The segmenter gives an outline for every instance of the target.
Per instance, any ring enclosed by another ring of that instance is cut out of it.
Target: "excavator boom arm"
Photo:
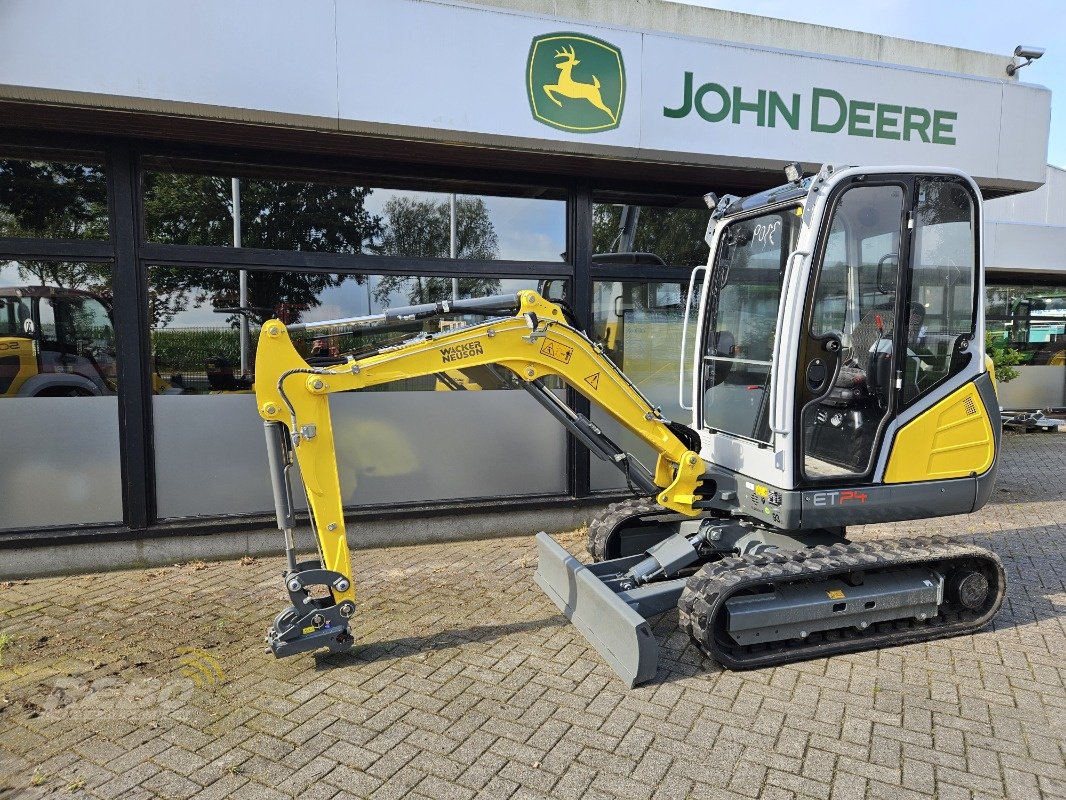
[[[278,320],[269,320],[261,329],[256,358],[256,392],[258,409],[266,424],[278,519],[291,545],[293,514],[287,471],[295,455],[311,508],[323,569],[344,577],[341,590],[333,580],[329,588],[336,602],[355,601],[328,398],[331,393],[362,389],[398,380],[435,374],[447,369],[489,366],[506,371],[601,458],[613,461],[663,506],[693,517],[700,513],[694,507],[705,466],[683,429],[663,417],[620,370],[584,334],[564,322],[561,308],[529,290],[514,296],[515,313],[444,334],[419,337],[361,358],[349,357],[344,363],[323,367],[310,366],[296,350],[288,331],[312,326],[286,326]],[[544,378],[556,375],[652,447],[658,456],[653,475],[640,468],[589,421],[573,412],[542,384]],[[500,298],[484,298],[484,308],[499,309]],[[432,316],[423,306],[407,318]],[[345,320],[335,320],[330,326],[344,326]],[[290,572],[296,561],[290,556]]]

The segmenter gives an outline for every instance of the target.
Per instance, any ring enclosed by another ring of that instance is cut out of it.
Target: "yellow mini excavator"
[[[355,598],[327,396],[448,369],[484,368],[526,390],[595,456],[620,468],[638,497],[608,508],[589,527],[590,565],[582,564],[545,534],[538,534],[538,584],[630,687],[655,676],[658,648],[647,617],[679,607],[681,625],[703,651],[729,668],[742,669],[974,632],[992,619],[1004,598],[1005,573],[994,552],[941,537],[849,543],[845,526],[969,513],[985,505],[994,484],[1000,425],[993,379],[985,359],[979,189],[969,177],[955,171],[917,168],[824,168],[806,179],[790,164],[785,186],[745,199],[707,195],[709,264],[694,271],[688,293],[699,312],[682,334],[681,403],[692,415],[688,425],[668,420],[577,326],[564,307],[532,292],[425,304],[358,318],[292,325],[273,320],[262,326],[254,386],[265,427],[278,522],[286,537],[290,606],[276,617],[267,638],[274,655],[351,647]],[[482,322],[311,365],[297,353],[289,334],[324,329],[341,331],[456,314]],[[654,450],[658,461],[648,469],[559,399],[544,382],[554,376],[577,390]],[[319,559],[298,563],[292,536],[296,524],[288,471],[298,461],[318,541]]]

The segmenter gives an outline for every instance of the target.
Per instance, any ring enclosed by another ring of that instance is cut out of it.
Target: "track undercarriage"
[[[992,618],[1004,599],[1005,577],[999,558],[987,549],[938,537],[858,543],[847,541],[844,529],[780,532],[725,515],[684,521],[648,500],[631,500],[611,506],[590,525],[588,550],[599,563],[584,566],[543,533],[538,536],[540,559],[536,581],[630,686],[652,679],[657,670],[657,646],[647,618],[677,607],[681,626],[704,653],[730,669],[750,669],[871,648],[878,648],[976,632]]]

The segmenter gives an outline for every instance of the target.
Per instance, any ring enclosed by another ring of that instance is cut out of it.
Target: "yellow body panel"
[[[984,357],[985,368],[989,374],[994,389],[998,396],[998,386],[995,371],[995,366],[992,358],[986,353]]]
[[[948,479],[983,474],[992,466],[995,458],[995,442],[994,433],[982,399],[975,383],[969,383],[944,399],[903,427],[896,435],[885,475],[885,484]]]
[[[5,395],[15,397],[24,383],[30,378],[38,374],[36,343],[29,337],[0,337],[0,356],[18,356],[19,364],[17,372],[6,390]]]

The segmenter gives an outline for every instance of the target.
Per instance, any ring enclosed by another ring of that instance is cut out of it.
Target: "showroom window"
[[[594,265],[641,263],[690,268],[706,264],[708,251],[704,238],[710,213],[704,206],[694,207],[660,206],[632,203],[594,202],[592,212],[593,219],[592,240]]]
[[[27,260],[0,260],[0,425],[4,431],[5,467],[0,472],[0,528],[14,528],[116,522],[123,518],[119,450],[115,332],[111,313],[112,269],[110,262],[92,263]]]
[[[1021,357],[1020,364],[1026,366],[1066,366],[1066,286],[1038,285],[989,285],[987,289],[986,328],[991,342],[998,347],[1008,347],[1018,351]]]
[[[686,312],[694,319],[700,288],[697,282],[692,298],[688,297],[690,273],[694,267],[706,264],[709,249],[704,239],[710,212],[702,205],[655,205],[645,202],[622,203],[625,198],[595,195],[592,210],[593,275],[590,337],[604,348],[605,354],[631,378],[653,406],[660,407],[665,417],[688,424],[692,413],[680,406],[681,332]],[[654,469],[655,455],[645,444],[620,426],[603,411],[594,407],[591,418],[625,449],[633,454],[646,466]],[[624,488],[626,479],[613,466],[593,458],[590,468],[592,490]],[[643,279],[633,279],[638,274],[650,276]],[[689,345],[695,340],[690,330]]]
[[[247,276],[250,311],[239,315],[236,308],[239,270],[155,267],[149,267],[158,514],[163,518],[270,511],[272,505],[261,423],[253,397],[255,344],[261,324],[272,317],[289,324],[374,314],[433,278],[250,270]],[[565,432],[527,395],[486,368],[442,370],[361,391],[332,395],[330,402],[344,503],[353,506],[559,492],[565,490]],[[330,327],[293,335],[295,348],[305,359],[327,363],[342,353],[367,354],[416,336],[444,333],[481,321],[479,317],[453,316],[373,328],[361,336]],[[478,292],[475,296],[537,288],[537,280],[467,278],[459,278],[459,285]],[[248,324],[250,347],[241,370],[241,324]]]
[[[82,240],[105,240],[109,237],[106,181],[102,153],[54,153],[47,151],[0,148],[0,237]]]
[[[183,165],[160,159],[144,160],[144,211],[146,240],[154,243],[217,246],[233,246],[232,216],[235,200],[240,209],[242,247],[282,250],[366,254],[424,259],[452,257],[452,217],[455,221],[454,251],[457,259],[562,262],[565,255],[565,201],[557,191],[527,190],[528,196],[504,196],[481,193],[456,193],[453,212],[452,193],[400,187],[384,187],[369,179],[335,177],[310,179],[275,172],[267,176],[229,173],[217,168],[212,174],[177,170]],[[240,180],[236,194],[232,178]]]
[[[55,458],[22,446],[5,481],[65,480],[74,496],[44,505],[31,491],[21,512],[10,506],[3,528],[126,523],[137,528],[167,520],[271,513],[272,501],[254,392],[256,339],[260,325],[273,316],[291,324],[373,314],[386,308],[532,289],[567,303],[597,341],[668,417],[686,420],[677,403],[677,330],[684,316],[690,269],[706,261],[706,212],[693,198],[592,194],[582,188],[493,183],[493,174],[426,177],[401,164],[375,175],[364,160],[339,159],[324,170],[321,160],[272,153],[265,163],[220,160],[220,151],[174,146],[166,156],[142,150],[136,142],[106,143],[106,154],[89,140],[68,150],[0,148],[0,238],[7,242],[2,290],[37,287],[43,294],[0,298],[0,339],[38,340],[37,383],[50,389],[31,398],[14,394],[33,376],[23,364],[3,372],[12,428],[37,418],[36,403],[64,403],[64,421],[54,425]],[[584,450],[568,448],[566,432],[530,398],[493,369],[467,369],[417,376],[331,398],[345,505],[387,509],[408,503],[490,501],[497,497],[583,496],[589,489]],[[413,336],[443,334],[479,321],[475,316],[455,315],[355,333],[329,329],[294,337],[298,350],[309,359],[330,359],[342,352],[366,353]],[[599,462],[610,476],[592,479],[593,488],[620,489],[625,480]],[[547,385],[580,409],[584,401],[551,380]],[[61,477],[77,461],[85,475]]]
[[[398,307],[562,285],[568,278],[566,192],[560,189],[390,177],[280,166],[231,165],[146,155],[140,159],[152,373],[157,517],[165,519],[221,514],[269,512],[272,507],[260,419],[253,398],[256,336],[263,321],[275,317],[289,325],[373,314]],[[508,495],[558,494],[566,490],[566,434],[532,399],[490,369],[474,368],[414,376],[331,399],[344,501],[347,506],[375,506]],[[323,328],[293,336],[299,354],[323,364],[343,353],[370,353],[411,337],[445,333],[481,320],[465,314],[352,331]],[[187,431],[198,424],[208,434],[191,441]]]
[[[373,275],[253,270],[247,272],[248,308],[242,315],[238,308],[240,270],[230,268],[198,269],[152,266],[148,270],[149,321],[157,391],[171,394],[200,395],[250,389],[254,371],[255,341],[262,322],[274,317],[287,324],[310,323],[377,314],[386,309],[451,298],[451,279],[429,276]],[[483,320],[480,316],[454,314],[422,320],[338,329],[325,328],[294,336],[294,344],[303,358],[334,358],[343,353],[358,356],[420,336],[443,334]],[[469,370],[452,370],[374,387],[365,391],[494,389],[509,386],[483,367]],[[509,278],[457,277],[460,299],[539,289],[540,281]],[[242,354],[241,327],[248,327],[248,341]]]

